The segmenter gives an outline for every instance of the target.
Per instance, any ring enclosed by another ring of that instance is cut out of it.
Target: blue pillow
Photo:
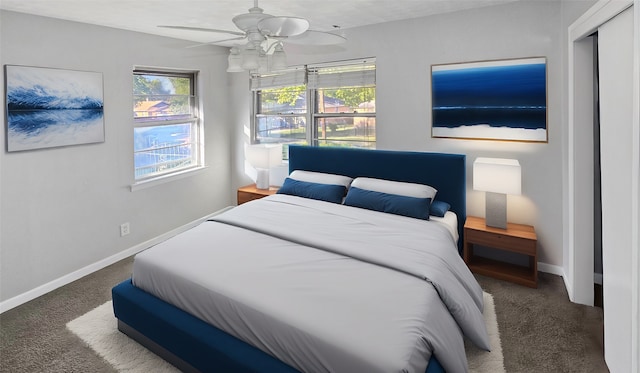
[[[430,215],[436,216],[439,217],[444,217],[446,212],[450,210],[450,204],[446,202],[442,201],[436,201],[438,200],[431,202],[430,209]]]
[[[400,215],[426,220],[429,220],[429,209],[432,198],[419,198],[385,193],[374,191],[366,190],[351,186],[345,199],[344,204],[350,206],[363,208],[371,210]]]
[[[280,194],[284,194],[319,200],[335,203],[342,203],[342,200],[346,192],[346,187],[342,185],[322,184],[302,181],[286,178],[282,186],[277,193]]]

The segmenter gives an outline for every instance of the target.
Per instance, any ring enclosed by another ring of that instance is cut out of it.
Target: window
[[[340,146],[370,148],[375,148],[375,121],[376,117],[375,102],[375,64],[370,61],[361,61],[360,63],[345,65],[325,65],[308,68],[308,86],[314,94],[313,131],[313,144],[317,146]]]
[[[292,143],[305,144],[309,141],[308,136],[307,123],[309,123],[306,81],[306,70],[301,68],[268,74],[251,76],[251,87],[253,94],[252,130],[253,136],[252,143],[279,143],[286,144],[283,148],[283,158],[287,158],[287,145]]]
[[[139,182],[201,166],[201,154],[200,143],[201,129],[196,94],[196,72],[176,72],[135,69],[133,75],[134,156],[135,180]]]
[[[376,116],[375,103],[375,60],[367,59],[330,64],[312,65],[268,74],[252,75],[251,86],[253,97],[252,130],[253,136],[252,141],[258,143],[281,143],[285,145],[283,151],[287,159],[287,145],[293,143],[317,146],[339,146],[375,148],[375,120]]]

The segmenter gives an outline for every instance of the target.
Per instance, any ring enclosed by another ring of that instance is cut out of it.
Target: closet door
[[[632,230],[639,227],[631,227],[632,213],[631,203],[632,193],[632,174],[633,68],[633,7],[625,11],[601,26],[598,31],[600,99],[601,182],[602,204],[603,295],[604,307],[605,359],[611,372],[631,372],[631,352],[632,298],[631,290],[632,270],[639,270],[632,268]]]

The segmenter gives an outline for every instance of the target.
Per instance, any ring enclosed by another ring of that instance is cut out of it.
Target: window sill
[[[164,175],[153,178],[147,180],[136,182],[130,186],[131,192],[134,192],[140,190],[145,189],[170,182],[192,176],[202,173],[208,166],[200,166],[198,167],[192,168],[178,172],[168,175]]]

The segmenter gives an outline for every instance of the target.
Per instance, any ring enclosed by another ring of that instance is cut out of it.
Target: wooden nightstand
[[[464,260],[472,272],[516,283],[536,289],[538,276],[537,269],[537,237],[533,226],[508,223],[506,230],[486,226],[486,219],[475,217],[467,217],[464,227]],[[492,248],[526,255],[529,259],[529,266],[525,267],[486,258],[474,256],[473,248],[476,244]]]
[[[255,184],[252,184],[239,188],[237,192],[237,204],[239,205],[248,202],[252,200],[263,198],[263,197],[275,194],[279,188],[277,187],[271,187],[268,189],[257,189]]]

